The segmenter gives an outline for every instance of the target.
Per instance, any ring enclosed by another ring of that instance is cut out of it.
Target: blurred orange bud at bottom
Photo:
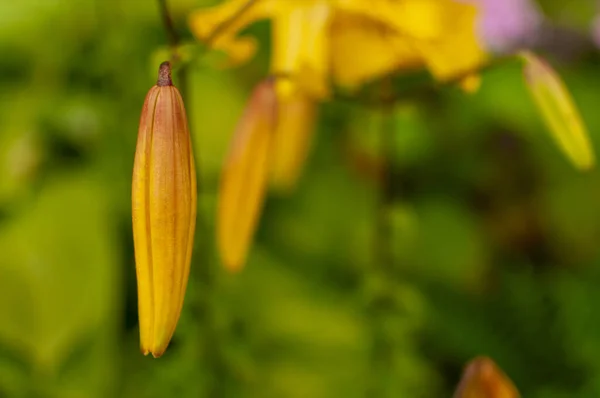
[[[469,362],[465,368],[459,385],[454,395],[454,398],[519,398],[520,396],[516,388],[510,380],[497,366],[492,360],[486,357],[478,357]]]

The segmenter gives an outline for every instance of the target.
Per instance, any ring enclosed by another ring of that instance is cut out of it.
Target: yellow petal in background
[[[390,0],[336,0],[339,10],[361,16],[380,23],[395,30],[399,34],[421,40],[435,38],[444,32],[443,18],[446,11],[444,8],[443,0],[410,0],[406,1]]]
[[[262,210],[269,173],[269,160],[272,137],[276,127],[277,107],[277,99],[273,80],[269,79],[259,84],[254,90],[243,115],[236,129],[221,175],[218,202],[217,227],[217,238],[219,250],[223,264],[229,271],[238,271],[243,267]]]
[[[438,36],[426,38],[412,36],[413,44],[421,54],[427,67],[435,78],[442,81],[451,79],[463,74],[479,69],[488,62],[488,57],[477,34],[476,24],[478,9],[473,5],[450,0],[436,0],[438,12],[430,12],[431,21],[427,22],[427,14],[422,15],[423,23],[432,23],[435,19],[440,25]]]
[[[476,24],[478,9],[474,5],[454,0],[406,0],[402,1],[388,0],[338,0],[339,10],[352,16],[357,21],[339,32],[344,35],[364,36],[360,40],[355,38],[346,42],[344,53],[366,64],[370,62],[379,67],[371,67],[373,73],[368,73],[366,68],[361,79],[363,81],[391,71],[396,64],[396,70],[401,70],[416,66],[426,66],[436,79],[444,81],[477,69],[487,62],[487,55],[478,38]],[[334,75],[343,76],[360,69],[356,65],[340,61],[334,68]],[[361,57],[363,51],[358,50],[352,51],[354,42],[362,48],[370,48],[373,55]],[[377,23],[378,28],[366,38],[370,30],[369,24]]]
[[[382,23],[354,13],[338,12],[331,27],[331,57],[333,77],[337,83],[350,89],[355,88],[371,80],[397,70],[407,70],[414,69],[422,65],[421,55],[412,46],[410,41]]]
[[[271,186],[280,192],[290,192],[295,186],[301,174],[303,166],[308,155],[313,137],[317,110],[317,104],[308,96],[298,92],[295,96],[280,102],[279,106],[277,127],[275,132],[271,158]]]
[[[592,146],[589,139],[587,130],[583,122],[579,112],[567,88],[557,73],[544,61],[534,54],[529,52],[522,52],[521,57],[524,61],[524,75],[526,84],[537,107],[548,128],[559,147],[576,167],[581,170],[587,170],[594,166],[595,160]]]
[[[265,0],[257,1],[248,6],[248,0],[231,0],[210,8],[197,10],[191,14],[188,21],[192,32],[197,39],[202,42],[213,40],[210,44],[212,48],[226,53],[232,66],[246,62],[255,54],[257,46],[255,39],[251,37],[238,37],[239,32],[249,25],[258,20],[268,17],[274,6],[274,0]]]
[[[520,396],[517,390],[513,384],[508,378],[496,365],[491,359],[484,357],[479,357],[471,361],[466,367],[459,385],[454,395],[454,398],[519,398]]]
[[[328,1],[319,0],[299,2],[281,2],[279,7],[274,11],[272,32],[273,50],[271,61],[271,73],[278,75],[289,75],[290,79],[279,79],[277,83],[278,96],[283,99],[293,95],[299,85],[305,91],[316,97],[322,98],[328,96],[328,77],[329,67],[328,54],[329,42],[328,29],[332,11]]]
[[[195,168],[185,109],[181,96],[171,82],[169,63],[163,63],[160,70],[159,81],[148,93],[141,115],[134,165],[132,188],[132,216],[138,290],[138,305],[141,345],[141,350],[145,355],[150,353],[155,357],[161,356],[168,346],[180,316],[189,274],[196,218],[196,205],[197,197]]]

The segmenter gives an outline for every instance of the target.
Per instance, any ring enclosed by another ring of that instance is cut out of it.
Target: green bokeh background
[[[0,397],[450,397],[465,363],[476,355],[489,355],[505,370],[526,397],[600,397],[600,229],[600,172],[577,173],[553,144],[526,93],[518,63],[509,63],[485,73],[481,91],[469,96],[450,86],[398,104],[391,112],[346,101],[322,104],[315,142],[303,177],[292,196],[270,195],[245,271],[231,276],[220,265],[214,247],[215,202],[220,167],[233,130],[250,90],[268,71],[268,23],[261,23],[249,29],[263,44],[256,60],[236,70],[217,70],[218,55],[211,53],[190,67],[186,99],[200,171],[199,222],[191,276],[182,317],[169,350],[157,361],[139,354],[134,262],[130,215],[130,180],[140,111],[147,90],[154,84],[157,66],[165,56],[166,37],[155,2],[104,0],[22,0],[0,3],[0,361]],[[595,147],[600,149],[600,60],[594,49],[554,62],[579,104]],[[556,22],[585,33],[593,11],[592,1],[545,1],[541,4]],[[211,2],[201,0],[170,1],[178,30],[191,43],[185,19],[191,10]],[[382,144],[389,155],[389,189],[384,191],[371,169],[380,162]]]

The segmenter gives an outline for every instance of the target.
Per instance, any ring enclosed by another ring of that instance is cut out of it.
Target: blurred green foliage
[[[0,397],[316,397],[450,397],[465,362],[478,355],[492,356],[527,397],[600,397],[600,334],[599,289],[600,187],[598,170],[579,175],[554,146],[526,93],[518,64],[508,64],[485,73],[481,91],[469,96],[450,86],[398,104],[391,113],[346,102],[323,103],[316,144],[294,196],[269,198],[247,268],[237,276],[221,270],[214,248],[215,195],[221,163],[233,129],[250,89],[266,72],[269,36],[263,23],[251,30],[265,43],[257,60],[236,70],[215,70],[210,56],[191,66],[186,99],[200,171],[200,216],[190,284],[180,324],[166,356],[154,361],[139,354],[135,281],[130,214],[130,178],[140,110],[147,90],[154,82],[158,57],[164,56],[166,39],[154,2],[20,0],[0,4],[0,254]],[[556,64],[580,106],[596,148],[600,148],[598,54],[590,52]],[[561,22],[585,30],[590,16],[589,6],[579,2],[566,9],[559,0],[541,4]],[[187,41],[186,14],[209,1],[181,0],[172,2],[176,22]],[[382,196],[381,145],[390,154],[387,193]]]

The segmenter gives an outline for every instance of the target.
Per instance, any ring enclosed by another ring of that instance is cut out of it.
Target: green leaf
[[[0,232],[0,320],[0,343],[11,347],[30,365],[33,384],[42,380],[53,388],[60,384],[60,372],[73,366],[65,363],[86,355],[77,355],[77,347],[87,347],[86,339],[93,342],[94,350],[93,368],[88,367],[84,377],[72,378],[65,383],[98,383],[91,391],[111,387],[106,382],[107,360],[112,354],[111,347],[116,329],[115,305],[119,290],[116,278],[117,263],[116,249],[111,237],[110,220],[105,193],[88,172],[86,179],[81,177],[56,179],[46,185],[37,199],[18,216],[11,218]]]

